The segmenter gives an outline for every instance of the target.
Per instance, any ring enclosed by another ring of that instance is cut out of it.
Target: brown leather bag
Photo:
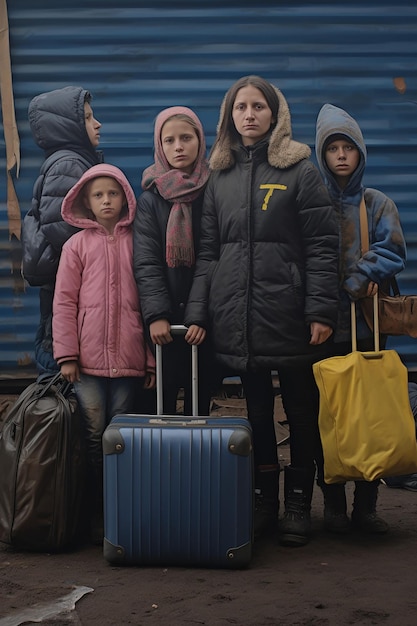
[[[393,277],[390,281],[390,291],[392,291],[392,295],[386,293],[379,288],[378,290],[379,333],[389,335],[405,335],[417,338],[417,295],[401,295],[396,279]],[[369,250],[369,245],[368,226],[365,202],[362,197],[360,208],[360,215],[361,237],[362,254]],[[359,301],[364,318],[370,329],[373,330],[373,297],[369,296],[361,299]]]
[[[398,288],[397,281],[394,279],[390,282],[393,287],[393,295],[388,295],[379,289],[378,293],[379,329],[381,334],[394,335],[406,335],[417,338],[417,295],[401,295]],[[359,301],[364,318],[370,329],[373,330],[373,297],[365,297]]]

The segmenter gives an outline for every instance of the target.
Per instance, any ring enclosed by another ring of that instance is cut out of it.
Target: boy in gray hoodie
[[[358,124],[346,111],[331,104],[324,104],[319,113],[316,128],[316,154],[319,166],[332,200],[339,222],[339,245],[340,301],[337,326],[334,336],[334,355],[345,355],[352,351],[350,301],[374,295],[377,288],[387,284],[389,280],[405,268],[406,247],[397,207],[393,201],[378,189],[364,188],[362,181],[365,169],[367,153],[363,136]],[[375,513],[379,481],[356,481],[351,525],[347,516],[347,507],[344,483],[328,485],[324,483],[322,462],[318,461],[318,483],[324,493],[324,520],[326,529],[331,532],[344,533],[349,531],[351,526],[357,530],[372,533],[386,533],[389,526]],[[356,306],[358,350],[364,351],[374,350],[373,333]],[[361,246],[359,208],[364,197],[367,212],[369,233],[369,251],[362,255]],[[382,346],[386,338],[381,338]]]

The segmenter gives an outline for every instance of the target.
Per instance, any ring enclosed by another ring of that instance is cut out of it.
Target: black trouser
[[[319,399],[319,394],[313,373],[312,364],[304,363],[295,367],[286,367],[280,368],[279,373],[283,404],[289,425],[290,435],[290,446],[291,466],[308,469],[315,471],[315,464],[323,464],[323,454],[318,425]]]
[[[184,388],[184,415],[192,415],[191,376],[191,347],[185,340],[183,335],[175,335],[172,342],[163,346],[162,351],[163,383],[163,413],[175,415],[176,411],[178,391]],[[198,407],[200,415],[209,415],[211,398],[213,394],[221,384],[219,368],[215,366],[211,344],[205,341],[198,348],[198,392],[199,398]]]
[[[291,463],[294,467],[314,469],[316,459],[322,460],[322,450],[318,427],[318,392],[311,365],[307,363],[301,365],[279,368],[278,372],[283,404],[290,430],[290,443]],[[274,398],[271,374],[270,370],[259,370],[255,372],[247,372],[241,375],[242,382],[247,404],[248,417],[251,423],[253,431],[255,466],[268,465],[278,463],[277,448],[274,421]]]
[[[271,374],[270,370],[260,370],[262,371],[250,372],[240,375],[246,401],[248,417],[252,428],[253,436],[253,440],[254,462],[255,468],[262,466],[274,465],[278,464],[277,446],[274,421],[274,394]]]

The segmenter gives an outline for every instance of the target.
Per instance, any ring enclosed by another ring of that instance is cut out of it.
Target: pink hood
[[[91,180],[100,177],[109,177],[115,179],[123,188],[127,201],[127,209],[126,213],[120,220],[115,228],[126,226],[132,224],[135,216],[137,202],[134,192],[128,180],[123,172],[115,166],[108,164],[98,164],[87,170],[79,180],[66,195],[63,201],[61,210],[62,218],[68,223],[75,227],[83,229],[90,228],[104,228],[95,221],[93,214],[85,206],[83,202],[83,187]]]

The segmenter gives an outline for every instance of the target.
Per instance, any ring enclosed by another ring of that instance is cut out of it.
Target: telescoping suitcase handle
[[[197,345],[191,345],[191,379],[192,401],[192,416],[198,416],[198,352]],[[163,415],[163,410],[162,359],[162,346],[157,344],[156,345],[156,383],[157,405],[157,415]],[[175,335],[178,334],[185,335],[188,329],[182,325],[171,325],[171,334]]]

